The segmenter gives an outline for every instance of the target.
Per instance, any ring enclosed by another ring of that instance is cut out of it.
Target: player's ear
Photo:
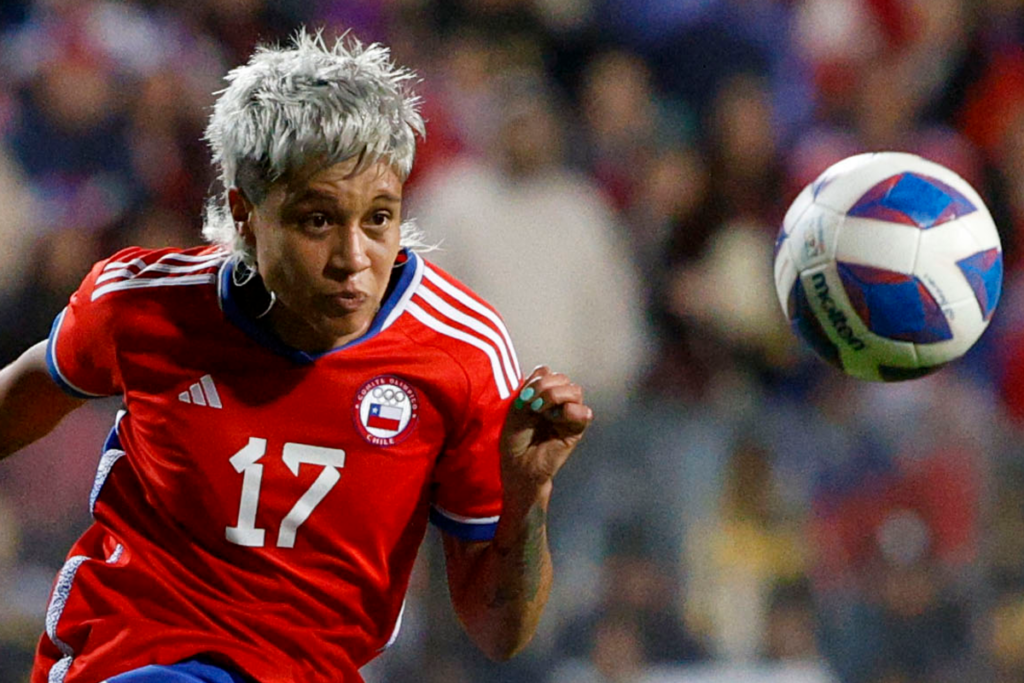
[[[235,223],[236,230],[247,240],[251,240],[253,232],[250,223],[253,208],[251,203],[240,189],[236,187],[233,187],[228,190],[228,202],[232,217]]]

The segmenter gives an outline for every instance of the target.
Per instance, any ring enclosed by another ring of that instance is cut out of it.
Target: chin
[[[366,318],[363,316],[346,316],[345,320],[334,318],[327,322],[327,324],[321,327],[326,337],[334,340],[333,346],[336,347],[345,344],[366,332],[370,327],[372,323],[372,317]]]

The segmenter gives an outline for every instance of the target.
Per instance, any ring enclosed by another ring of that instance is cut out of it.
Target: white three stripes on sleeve
[[[508,351],[505,345],[494,330],[482,322],[463,313],[453,307],[427,288],[421,288],[417,293],[439,313],[486,337],[500,353],[506,376],[512,380],[513,385],[517,384],[516,380],[518,375],[510,360]]]
[[[517,381],[522,378],[521,372],[511,339],[506,327],[500,317],[486,306],[466,294],[440,276],[428,266],[425,266],[425,275],[428,280],[442,291],[475,312],[480,314],[489,319],[502,336],[507,351],[506,355],[511,357],[511,361],[515,369],[514,375]]]
[[[218,253],[195,255],[174,252],[163,255],[154,262],[158,263],[172,261],[178,261],[184,263],[196,263],[219,259],[224,257],[224,254]],[[104,271],[111,270],[117,268],[136,266],[142,268],[146,267],[147,263],[144,259],[136,258],[129,261],[111,261],[104,267]]]
[[[159,262],[146,266],[137,272],[125,268],[114,270],[109,270],[109,265],[100,276],[96,280],[97,284],[110,280],[121,278],[129,278],[144,274],[157,272],[166,273],[183,273],[199,271],[209,267],[217,263],[221,259],[219,257],[202,262],[196,263],[189,265],[175,265]]]
[[[410,300],[407,309],[410,313],[426,326],[446,336],[462,341],[483,351],[489,359],[499,395],[503,400],[511,395],[510,385],[513,387],[517,386],[518,382],[510,382],[508,377],[504,373],[494,347],[479,338],[450,326],[430,315],[414,302]]]
[[[446,281],[427,266],[424,275],[424,282],[417,288],[416,297],[431,307],[435,314],[429,313],[414,301],[408,302],[406,310],[424,325],[441,334],[466,343],[482,351],[489,360],[499,396],[503,399],[509,397],[520,381],[521,374],[508,332],[498,316],[484,305]],[[456,302],[480,315],[474,315],[458,308],[436,291],[427,286],[427,282],[451,297]]]
[[[107,263],[103,269],[104,275],[112,271],[124,269],[130,274],[132,273],[131,268],[135,268],[140,271],[150,266],[158,264],[165,264],[168,262],[178,261],[184,264],[194,264],[212,262],[222,259],[225,255],[216,253],[200,255],[194,255],[179,253],[170,253],[162,256],[151,264],[141,258],[135,258],[129,261],[112,261]]]
[[[200,256],[172,253],[163,256],[153,263],[148,263],[142,259],[137,258],[130,261],[114,261],[107,264],[95,284],[106,283],[94,289],[91,297],[93,301],[112,291],[151,287],[190,285],[215,282],[217,276],[215,272],[205,273],[195,273],[218,265],[225,258],[225,254],[209,254]],[[144,275],[156,275],[156,277],[139,277]],[[183,263],[172,263],[177,260]]]

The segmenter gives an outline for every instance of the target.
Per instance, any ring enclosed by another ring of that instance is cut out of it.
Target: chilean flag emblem
[[[417,425],[419,402],[416,390],[407,381],[392,375],[376,376],[364,384],[356,394],[353,409],[354,423],[361,436],[369,443],[375,446],[391,446],[407,438]]]
[[[376,403],[371,403],[366,422],[367,426],[372,428],[393,431],[399,431],[403,414],[403,409],[398,406],[393,406],[383,405]]]

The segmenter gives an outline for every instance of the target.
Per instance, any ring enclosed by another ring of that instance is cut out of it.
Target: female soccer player
[[[95,521],[73,547],[54,584],[32,681],[60,682],[259,681],[263,683],[361,680],[357,670],[395,639],[412,563],[429,519],[442,529],[453,606],[472,639],[493,659],[509,658],[526,644],[535,629],[553,579],[544,523],[553,480],[593,417],[578,385],[542,366],[523,379],[502,319],[484,301],[417,253],[418,235],[401,219],[402,191],[423,125],[407,71],[391,65],[387,48],[342,41],[330,47],[302,32],[287,49],[259,48],[248,63],[230,72],[206,132],[227,193],[210,204],[204,233],[214,246],[190,249],[127,249],[96,265],[55,322],[50,336],[0,372],[0,456],[40,438],[89,397],[120,395],[125,403],[105,444],[89,504]]]

